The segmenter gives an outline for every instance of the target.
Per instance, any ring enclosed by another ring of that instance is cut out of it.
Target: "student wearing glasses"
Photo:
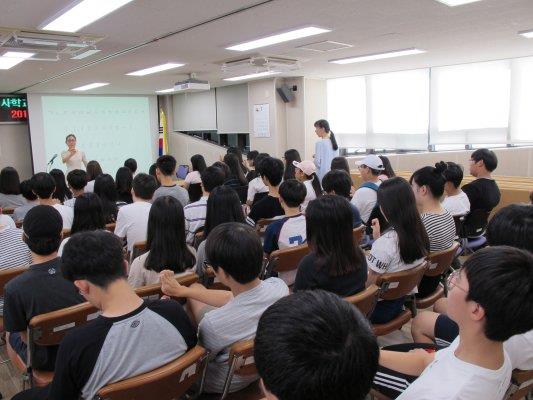
[[[497,168],[498,162],[496,155],[493,151],[486,149],[479,149],[473,152],[469,161],[470,167],[470,174],[477,178],[474,181],[467,184],[462,187],[463,192],[467,194],[470,204],[470,211],[481,209],[489,213],[499,202],[501,195],[497,184],[490,174]]]

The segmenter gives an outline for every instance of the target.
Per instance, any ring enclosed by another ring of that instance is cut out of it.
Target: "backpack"
[[[372,210],[370,215],[366,224],[366,234],[372,235],[372,228],[371,224],[372,220],[376,218],[379,220],[381,232],[383,232],[389,225],[385,218],[381,212],[378,202],[376,200],[376,203]],[[379,186],[372,182],[364,182],[359,188],[368,188],[373,190],[377,193]]]

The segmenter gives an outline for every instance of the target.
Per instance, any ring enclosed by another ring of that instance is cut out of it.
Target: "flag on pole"
[[[168,133],[167,122],[165,114],[161,107],[159,117],[159,128],[158,147],[158,151],[159,157],[168,153]]]

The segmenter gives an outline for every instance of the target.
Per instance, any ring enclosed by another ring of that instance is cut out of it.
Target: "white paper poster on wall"
[[[255,104],[253,111],[253,127],[254,131],[253,132],[255,137],[270,137],[269,121],[270,117],[269,112],[269,104]]]

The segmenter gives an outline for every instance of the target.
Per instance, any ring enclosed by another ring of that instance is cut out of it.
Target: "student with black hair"
[[[258,174],[255,168],[255,160],[259,152],[255,150],[251,150],[246,155],[247,159],[246,161],[248,169],[248,173],[246,174],[246,178],[248,182],[250,182],[258,176]]]
[[[371,221],[370,218],[377,204],[377,195],[378,189],[382,181],[378,179],[380,174],[384,169],[381,159],[376,155],[370,154],[356,163],[363,182],[363,183],[355,192],[352,198],[351,202],[356,206],[360,213],[362,219],[365,224],[370,225]]]
[[[399,392],[398,386],[390,383],[404,382],[407,387],[397,399],[477,399],[498,400],[503,399],[509,385],[513,366],[503,344],[514,335],[523,334],[533,329],[533,255],[526,251],[506,246],[495,246],[479,250],[466,260],[462,268],[449,276],[448,315],[459,326],[459,336],[445,349],[432,353],[421,350],[407,352],[380,350],[380,369],[375,381],[376,387],[390,397],[390,391]]]
[[[284,168],[281,160],[271,157],[266,157],[261,162],[259,168],[259,172],[264,184],[269,188],[268,195],[255,203],[252,207],[249,216],[256,224],[259,219],[267,219],[282,215],[284,212],[279,201],[279,186],[282,180]]]
[[[31,178],[30,183],[33,191],[38,198],[40,205],[45,205],[54,207],[61,215],[63,223],[63,229],[70,229],[73,221],[73,208],[58,203],[58,200],[52,197],[56,188],[56,183],[53,177],[49,173],[41,172],[36,174]]]
[[[322,186],[326,194],[335,195],[335,194],[345,198],[349,201],[351,200],[352,178],[343,169],[333,169],[327,173],[322,180]],[[353,219],[353,228],[357,228],[363,223],[358,209],[354,204],[350,203]]]
[[[262,267],[263,255],[261,240],[252,227],[239,223],[225,223],[218,226],[210,232],[206,241],[206,264],[212,267],[217,278],[232,291],[210,290],[199,284],[194,284],[189,287],[181,286],[173,277],[174,271],[162,271],[161,276],[162,290],[167,295],[187,298],[187,307],[198,323],[199,343],[210,352],[204,389],[208,393],[221,393],[228,371],[229,347],[236,342],[253,337],[256,332],[258,320],[266,308],[289,293],[286,283],[277,278],[270,278],[263,281],[259,279]],[[230,392],[242,389],[257,379],[257,376],[243,376],[235,375],[231,383]]]
[[[196,332],[182,307],[175,300],[142,300],[126,281],[127,262],[123,259],[121,240],[105,230],[75,234],[66,246],[62,259],[61,268],[63,276],[75,286],[87,301],[100,310],[100,315],[86,324],[68,333],[60,344],[53,381],[49,386],[20,393],[13,399],[93,399],[102,387],[158,368],[176,359],[197,344]]]
[[[384,169],[380,175],[379,174],[379,178],[382,182],[383,181],[396,176],[396,175],[393,169],[390,161],[389,158],[383,155],[382,155],[377,156],[381,159]]]
[[[295,149],[290,149],[285,152],[283,158],[284,165],[285,169],[284,171],[283,180],[296,179],[294,162],[301,162],[301,158],[299,152]]]
[[[132,173],[132,175],[135,175],[137,170],[137,164],[136,160],[132,158],[128,158],[127,161],[126,159],[123,166],[129,168]]]
[[[234,146],[230,146],[227,150],[227,154],[233,154],[237,156],[238,162],[243,173],[245,176],[248,172],[248,168],[246,166],[245,161],[244,163],[242,152],[240,148]]]
[[[134,179],[132,191],[133,199],[133,203],[121,207],[118,212],[116,225],[114,233],[119,237],[126,240],[128,252],[132,250],[135,243],[146,240],[147,229],[149,214],[153,197],[157,186],[155,178],[149,175],[140,172]]]
[[[113,177],[108,174],[102,174],[95,179],[94,193],[98,195],[102,203],[103,216],[106,224],[116,222],[118,212],[118,208],[126,204],[126,203],[118,201],[118,195]]]
[[[69,189],[72,193],[72,197],[64,202],[64,206],[74,207],[74,204],[77,197],[85,193],[85,188],[87,184],[87,175],[85,171],[80,169],[75,169],[68,172],[67,177],[67,181]]]
[[[462,166],[453,162],[446,162],[447,167],[443,174],[445,181],[444,191],[446,196],[442,202],[442,207],[452,214],[452,216],[461,215],[466,215],[470,210],[470,202],[466,193],[462,191],[460,187],[463,177],[463,171]]]
[[[299,162],[293,161],[293,165],[295,169],[295,175],[297,180],[301,182],[305,185],[307,194],[303,203],[302,204],[302,210],[305,211],[309,202],[323,195],[323,193],[319,178],[316,173],[316,168],[315,164],[311,161],[303,160],[305,161]]]
[[[195,154],[190,158],[192,170],[186,176],[183,185],[183,189],[188,189],[191,184],[201,183],[201,175],[206,168],[207,168],[205,160],[202,154]]]
[[[335,195],[325,195],[311,202],[306,211],[306,235],[310,250],[309,254],[302,259],[298,267],[294,284],[294,292],[313,289],[323,289],[344,297],[358,293],[364,289],[367,278],[367,265],[364,254],[360,247],[355,244],[353,239],[352,212],[349,203],[345,198]]]
[[[94,193],[84,193],[76,198],[74,208],[74,216],[70,234],[73,235],[78,232],[98,230],[101,229],[105,229],[105,222],[103,214],[102,204],[99,197]],[[58,251],[58,256],[61,257],[65,245],[69,241],[70,237],[63,239]]]
[[[72,199],[72,194],[67,186],[65,176],[62,170],[56,169],[51,169],[50,174],[53,178],[55,182],[56,186],[55,190],[51,198],[58,199],[59,203],[64,204],[67,200]]]
[[[131,195],[132,189],[133,175],[130,169],[126,167],[121,167],[116,171],[115,182],[118,196],[118,200],[124,203],[129,204],[133,203],[132,193]],[[155,175],[151,174],[149,175],[154,176],[155,180]]]
[[[247,199],[246,204],[251,207],[255,202],[260,200],[262,197],[266,196],[269,190],[263,181],[260,175],[260,165],[263,160],[270,156],[266,153],[259,153],[256,157],[254,161],[255,169],[257,176],[249,182],[247,195]]]
[[[75,135],[71,133],[67,135],[65,139],[65,143],[69,148],[65,151],[61,151],[61,159],[63,164],[66,164],[67,168],[67,172],[76,169],[83,169],[84,165],[87,168],[88,165],[85,153],[82,150],[76,149],[77,139]]]
[[[185,220],[182,206],[174,197],[164,196],[155,200],[151,207],[148,220],[146,247],[148,251],[140,256],[134,259],[129,270],[128,281],[133,288],[152,284],[159,283],[159,273],[164,269],[172,270],[178,276],[193,273],[196,261],[194,248],[187,245],[185,238]]]
[[[197,201],[187,205],[184,207],[185,223],[185,228],[187,243],[191,245],[193,244],[195,235],[198,230],[205,225],[207,205],[210,194],[215,188],[224,184],[225,178],[224,172],[215,166],[209,166],[201,173],[201,181],[203,196]]]
[[[174,157],[170,155],[163,155],[158,158],[156,162],[157,167],[156,170],[157,179],[161,185],[155,192],[153,196],[153,200],[163,196],[172,196],[178,200],[184,208],[189,202],[189,195],[186,189],[180,186],[175,182],[176,172],[176,167],[177,163]]]
[[[316,135],[321,139],[316,142],[315,147],[314,162],[317,168],[317,174],[320,180],[322,179],[325,174],[331,169],[331,163],[334,158],[339,156],[339,148],[334,134],[330,129],[329,121],[322,119],[314,122],[315,131]]]
[[[344,300],[335,295],[322,290],[299,292],[279,300],[268,308],[260,318],[255,339],[254,358],[260,376],[267,400],[284,400],[295,399],[318,400],[330,399],[341,400],[362,400],[366,398],[378,365],[379,347],[370,327],[364,316],[354,307]]]
[[[4,167],[0,172],[0,208],[14,208],[22,206],[26,203],[21,193],[19,176],[16,169],[12,167]]]
[[[100,165],[97,160],[93,160],[88,162],[86,167],[87,175],[87,183],[85,191],[88,192],[93,192],[94,190],[94,186],[96,178],[103,173],[102,169]]]
[[[493,171],[497,168],[498,162],[496,155],[493,151],[486,149],[478,149],[472,153],[469,161],[470,165],[470,173],[477,179],[463,186],[462,189],[466,194],[470,202],[470,208],[471,212],[480,209],[488,213],[499,203],[501,196],[500,191],[496,182],[491,175]]]
[[[405,179],[398,177],[394,177],[383,182],[377,193],[377,200],[380,205],[381,211],[390,227],[382,232],[378,219],[372,220],[372,225],[374,242],[370,251],[367,256],[368,268],[368,275],[367,284],[375,283],[380,274],[398,272],[411,269],[421,264],[429,252],[430,245],[428,237],[417,208],[413,191]],[[388,322],[397,316],[403,310],[404,298],[378,301],[370,319],[374,323],[380,324]]]
[[[159,180],[158,182],[157,179],[157,172],[156,174],[157,167],[156,163],[154,163],[149,167],[149,171],[148,174],[154,177],[156,180],[158,187],[160,186]]]
[[[12,217],[15,222],[22,221],[29,210],[35,206],[39,204],[38,199],[32,189],[31,185],[30,180],[26,180],[20,183],[20,189],[22,196],[26,199],[26,204],[25,204],[14,209]]]
[[[224,156],[223,161],[228,167],[230,172],[225,181],[223,185],[229,186],[235,189],[248,185],[248,181],[247,181],[242,169],[238,158],[236,154],[232,153],[229,153]]]
[[[331,171],[338,170],[340,170],[345,171],[350,177],[350,170],[348,162],[345,157],[341,156],[337,157],[335,157],[331,162]]]
[[[8,343],[25,363],[27,359],[27,330],[28,324],[32,317],[78,304],[84,301],[72,283],[64,279],[60,270],[60,259],[57,254],[61,241],[61,233],[63,226],[61,216],[57,210],[52,207],[39,205],[31,209],[24,218],[22,238],[30,250],[32,262],[27,271],[8,282],[4,290],[4,326],[9,335]],[[34,356],[32,362],[34,368],[40,370],[53,371],[57,352],[57,346],[45,346],[35,345]]]

